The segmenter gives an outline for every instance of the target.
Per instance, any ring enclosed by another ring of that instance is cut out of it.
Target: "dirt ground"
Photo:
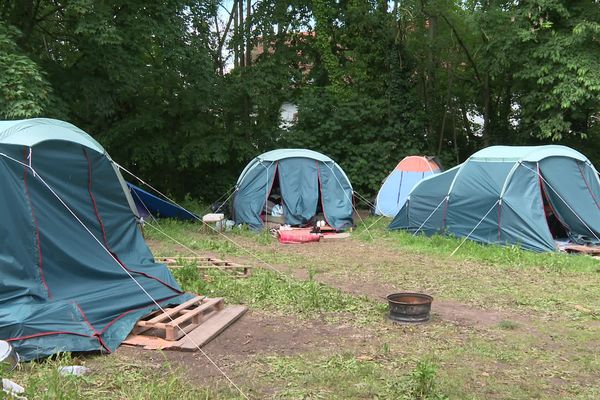
[[[397,338],[398,356],[412,356],[411,352],[401,348],[418,341],[413,351],[440,352],[447,379],[454,380],[454,373],[461,373],[458,385],[472,385],[479,393],[478,398],[511,398],[504,393],[512,384],[519,387],[513,398],[573,398],[589,398],[573,396],[573,387],[586,391],[593,389],[596,372],[587,373],[571,365],[570,361],[597,351],[598,342],[588,340],[579,345],[573,341],[583,325],[567,328],[571,322],[566,318],[532,308],[512,305],[512,298],[498,300],[501,306],[489,306],[483,302],[458,300],[444,290],[447,286],[437,285],[434,279],[418,279],[434,268],[438,275],[447,270],[451,280],[460,271],[478,270],[479,266],[472,262],[456,261],[391,248],[384,243],[362,241],[357,238],[324,241],[301,245],[260,244],[246,237],[235,237],[237,242],[256,254],[272,254],[282,261],[262,263],[253,257],[236,256],[227,259],[254,266],[277,269],[300,279],[307,279],[311,268],[316,280],[354,295],[364,296],[385,303],[385,295],[400,291],[417,291],[433,295],[432,318],[429,323],[410,329],[387,322],[375,327],[358,328],[350,323],[332,323],[321,318],[301,320],[292,315],[276,315],[252,309],[204,348],[205,352],[243,384],[254,377],[242,368],[265,356],[289,356],[308,353],[332,354],[347,350],[357,354],[371,354],[381,345]],[[202,354],[167,351],[162,353],[122,346],[117,352],[118,356],[158,363],[166,360],[185,371],[192,381],[202,384],[220,379],[219,373]],[[162,254],[186,254],[182,249],[157,241],[148,241],[153,250]],[[534,382],[536,363],[542,371],[541,382]],[[598,321],[589,321],[585,329],[600,329]],[[530,349],[544,352],[530,360]],[[498,328],[507,321],[511,323],[509,332]],[[530,279],[528,274],[514,276],[515,281]],[[461,357],[473,358],[466,366]],[[494,382],[484,382],[491,374]],[[416,279],[409,279],[406,275],[417,275]],[[461,286],[459,281],[448,285]],[[480,284],[486,286],[485,278]]]

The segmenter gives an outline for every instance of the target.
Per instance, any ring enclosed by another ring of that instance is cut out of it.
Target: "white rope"
[[[149,226],[166,237],[172,241],[176,243],[196,256],[201,258],[203,256],[198,253],[186,245],[169,235],[161,229],[161,226],[156,218],[152,214],[147,207],[143,201],[137,193],[137,192],[133,191],[136,196],[143,206],[144,208],[149,214],[157,226],[154,226],[147,221],[144,226]],[[226,269],[219,265],[214,265],[214,267],[232,276],[234,273]]]
[[[382,219],[387,216],[383,215],[381,215],[376,221],[369,225],[369,229],[375,225]],[[358,235],[359,236],[366,232],[364,231],[362,232]]]
[[[353,192],[365,203],[372,208],[375,209],[375,204],[369,201],[366,197],[362,195],[359,192],[355,191]]]
[[[447,194],[437,206],[423,222],[419,227],[413,234],[413,236],[417,236],[416,235],[427,222],[431,217],[444,202],[448,199],[448,195]]]
[[[269,269],[277,273],[287,280],[292,278],[272,265],[262,259],[258,256],[215,228],[211,225],[205,222],[200,218],[193,213],[195,219],[202,223],[218,234],[223,237],[228,241],[232,243],[248,254],[253,258],[257,260],[264,265]],[[154,190],[162,196],[168,200],[174,203],[174,201],[147,183],[143,183],[148,186]],[[115,163],[116,166],[123,169],[126,172],[135,178],[143,182],[141,179],[131,172],[120,166],[119,164]]]
[[[221,210],[222,207],[226,205],[231,198],[237,191],[237,187],[235,186],[234,186],[235,190],[232,191],[229,195],[222,203],[214,212],[217,213]],[[215,202],[219,202],[220,200],[223,196],[222,196]],[[231,191],[231,188],[228,190]],[[210,208],[211,207],[207,208],[210,209]],[[227,191],[226,193],[228,193]]]
[[[466,241],[471,235],[485,219],[493,209],[500,201],[502,199],[498,199],[476,225],[463,240],[449,256],[453,256]]]
[[[582,223],[592,234],[596,239],[596,240],[600,241],[600,239],[595,233],[585,222],[571,207],[549,183],[541,174],[539,171],[535,171],[526,165],[521,163],[524,167],[528,169],[541,178],[544,182],[559,198],[569,209]]]
[[[365,229],[369,235],[372,240],[374,239],[366,224],[358,211],[354,206],[352,199],[350,198],[346,192],[346,191],[341,183],[337,177],[334,170],[327,164],[329,163],[322,163],[325,165],[331,170],[332,174],[338,183],[343,192],[350,203],[352,208],[359,218],[362,224],[364,225]],[[323,212],[325,212],[324,209]]]
[[[116,258],[105,246],[91,231],[81,220],[75,213],[52,188],[46,182],[41,175],[37,174],[34,168],[1,152],[0,156],[3,156],[19,164],[24,166],[32,171],[34,177],[38,178],[43,184],[59,201],[69,212],[76,220],[115,262],[135,283],[142,291],[163,313],[167,314],[168,318],[174,323],[173,319],[139,282]],[[203,355],[230,383],[245,399],[249,400],[249,398],[233,381],[191,337],[178,324],[174,324],[184,335]]]

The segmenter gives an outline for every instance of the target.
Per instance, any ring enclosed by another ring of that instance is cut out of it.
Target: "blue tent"
[[[567,237],[576,242],[600,242],[600,182],[595,168],[583,154],[564,146],[550,145],[546,146],[495,146],[486,148],[474,154],[464,163],[445,172],[424,179],[414,187],[405,204],[390,225],[390,229],[402,229],[429,234],[447,233],[485,243],[514,244],[537,251],[551,251],[556,249],[555,238]]]
[[[120,172],[104,149],[90,136],[71,124],[51,119],[33,119],[17,121],[0,121],[0,180],[2,186],[0,204],[0,339],[10,341],[22,359],[29,360],[65,351],[113,351],[130,332],[137,319],[155,309],[155,303],[131,280],[130,273],[148,293],[163,305],[180,303],[188,298],[165,266],[155,262],[139,230],[135,208]]]
[[[233,217],[236,223],[244,223],[257,230],[264,225],[264,212],[269,196],[278,189],[281,196],[285,223],[292,225],[306,225],[321,210],[328,225],[339,230],[351,227],[353,223],[352,212],[353,189],[344,171],[329,157],[314,151],[303,149],[279,149],[262,154],[252,160],[245,168],[238,179],[233,200]]]
[[[193,221],[198,220],[197,216],[178,205],[162,199],[144,190],[139,187],[128,182],[127,185],[139,216],[146,218],[151,214],[155,217],[180,219]]]
[[[432,157],[416,156],[409,156],[401,160],[396,167],[385,180],[376,197],[374,209],[375,214],[382,215],[393,218],[398,212],[404,204],[411,190],[418,182],[426,177],[441,172],[441,167]]]

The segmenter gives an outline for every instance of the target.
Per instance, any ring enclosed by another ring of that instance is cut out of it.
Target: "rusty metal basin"
[[[406,293],[396,293],[388,295],[387,298],[389,306],[389,319],[395,322],[415,323],[428,321],[430,317],[431,305],[434,298],[426,294],[405,292]]]

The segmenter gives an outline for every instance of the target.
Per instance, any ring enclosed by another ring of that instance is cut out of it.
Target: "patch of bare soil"
[[[252,360],[257,356],[279,355],[284,356],[315,351],[326,352],[346,348],[353,349],[369,346],[371,335],[348,325],[332,325],[319,320],[300,321],[294,318],[271,315],[249,310],[246,314],[209,343],[202,348],[207,355],[214,360],[217,365],[226,371],[237,364]],[[219,377],[220,373],[201,352],[160,351],[146,350],[137,347],[121,346],[117,351],[117,356],[131,357],[153,364],[160,364],[166,361],[172,366],[185,372],[191,380],[201,384],[212,378]],[[239,377],[243,380],[250,377]]]
[[[363,243],[354,239],[333,239],[299,245],[282,245],[276,242],[266,246],[258,244],[247,238],[235,238],[240,244],[250,249],[260,247],[263,252],[267,246],[273,252],[319,261],[325,269],[315,275],[316,280],[355,295],[364,295],[384,303],[388,294],[405,290],[388,283],[382,283],[374,273],[369,280],[357,280],[352,273],[346,275],[338,273],[346,266],[339,264],[346,260],[349,265],[359,264],[366,270],[378,265],[401,265],[412,264],[416,268],[427,263],[435,262],[440,264],[438,268],[443,268],[449,264],[449,260],[437,260],[428,256],[391,249],[378,243]],[[484,309],[455,301],[435,299],[432,308],[433,315],[446,322],[472,327],[486,328],[495,326],[505,319],[518,322],[521,329],[532,332],[536,331],[531,324],[530,316],[525,316],[512,312]],[[278,270],[288,271],[299,279],[309,279],[304,265],[286,265],[275,265]],[[244,257],[234,257],[228,256],[228,260],[243,264],[259,266],[257,260]],[[166,250],[165,244],[157,241],[153,241],[148,244],[154,249]],[[336,271],[330,272],[326,269],[334,263]],[[412,290],[427,292],[427,288],[416,288]],[[207,256],[219,257],[218,255],[207,252]]]
[[[326,263],[333,258],[341,255],[351,263],[359,259],[366,269],[373,265],[401,263],[406,264],[408,256],[402,252],[391,250],[376,244],[365,244],[351,240],[340,240],[323,243],[312,243],[307,245],[283,246],[278,250],[284,252],[291,252],[322,260]],[[450,300],[443,300],[435,299],[431,309],[433,315],[446,322],[472,327],[494,327],[504,320],[511,320],[517,322],[525,330],[533,330],[529,318],[517,314],[494,310],[487,310]],[[333,274],[326,271],[316,274],[314,279],[355,295],[363,295],[379,301],[386,302],[386,295],[405,290],[392,284],[380,282],[375,275],[372,280],[358,280],[350,274],[346,276],[338,273]],[[410,261],[416,268],[424,263],[432,262],[432,257],[410,254]],[[298,279],[308,279],[306,269],[291,271]]]

